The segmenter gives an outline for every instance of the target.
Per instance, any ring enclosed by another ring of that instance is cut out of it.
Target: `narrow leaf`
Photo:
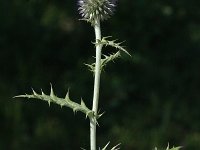
[[[92,118],[96,118],[96,115],[95,117],[94,112],[87,107],[82,99],[81,100],[81,104],[79,104],[70,100],[69,95],[69,90],[67,93],[65,97],[66,98],[60,98],[55,95],[53,89],[51,84],[51,86],[50,95],[46,95],[41,89],[41,94],[39,94],[32,89],[32,94],[19,95],[14,97],[15,98],[27,98],[38,99],[43,100],[48,102],[48,103],[50,107],[50,102],[55,103],[61,106],[61,107],[65,106],[70,108],[75,112],[79,111],[83,113],[88,117],[91,119]]]

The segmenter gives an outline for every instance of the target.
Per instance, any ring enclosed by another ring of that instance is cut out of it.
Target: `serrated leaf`
[[[110,36],[106,36],[108,37],[103,37],[102,40],[98,40],[96,44],[95,42],[96,45],[100,45],[98,44],[105,46],[110,46],[120,50],[124,52],[130,56],[131,56],[128,52],[124,47],[125,46],[120,45],[124,42],[117,42],[117,40],[108,40],[108,38],[112,37]]]
[[[113,61],[121,56],[120,53],[120,51],[117,52],[113,54],[107,55],[109,56],[105,55],[103,56],[106,58],[102,59],[101,60],[101,69],[106,66],[106,64],[112,61]]]
[[[69,90],[67,93],[65,97],[66,98],[60,98],[55,95],[51,84],[51,88],[50,93],[49,95],[45,94],[41,89],[41,94],[39,94],[32,89],[32,94],[19,95],[14,97],[15,98],[26,98],[30,99],[30,98],[34,99],[38,99],[43,100],[48,102],[49,106],[50,106],[51,101],[53,103],[55,103],[61,106],[61,107],[65,106],[70,108],[75,112],[79,111],[83,113],[88,117],[91,119],[92,118],[96,118],[96,116],[94,116],[94,112],[87,107],[82,99],[81,100],[81,104],[79,104],[70,100],[69,95]]]
[[[90,69],[88,70],[94,73],[95,71],[95,63],[91,64],[92,65],[88,64],[84,64]]]
[[[120,54],[120,51],[117,51],[116,53],[108,55],[102,55],[105,57],[101,59],[101,70],[103,70],[103,68],[110,62],[112,61],[115,62],[113,61],[121,56]],[[84,64],[87,66],[88,66],[90,71],[94,73],[95,71],[95,63],[94,63],[90,65],[88,64]]]

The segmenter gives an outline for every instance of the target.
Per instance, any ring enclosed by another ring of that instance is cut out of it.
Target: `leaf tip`
[[[31,88],[33,93],[33,95],[36,95],[34,96],[39,95],[33,90],[35,89]]]

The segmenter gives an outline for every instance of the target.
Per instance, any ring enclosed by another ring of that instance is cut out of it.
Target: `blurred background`
[[[112,35],[114,39],[119,39],[124,42],[133,58],[125,55],[120,59],[108,65],[102,74],[100,98],[100,110],[106,112],[99,121],[98,136],[98,146],[104,146],[109,140],[114,145],[120,143],[123,150],[151,150],[156,146],[160,148],[167,147],[168,142],[174,146],[183,145],[185,150],[200,150],[200,73],[199,69],[200,63],[200,0],[194,0],[119,0],[117,10],[112,18],[102,24],[102,35],[107,36]],[[50,93],[50,83],[52,83],[56,94],[60,97],[64,97],[69,87],[72,101],[80,102],[81,97],[90,108],[93,91],[93,75],[83,63],[93,63],[95,54],[94,47],[91,43],[94,39],[93,28],[85,22],[79,21],[80,17],[77,11],[77,1],[63,0],[0,0],[0,150],[64,150],[77,150],[81,147],[89,149],[89,120],[81,113],[74,114],[72,110],[52,104],[50,108],[47,103],[39,100],[13,99],[13,96],[31,92],[32,87],[39,93],[41,87],[45,93]],[[110,52],[115,51],[113,48]]]

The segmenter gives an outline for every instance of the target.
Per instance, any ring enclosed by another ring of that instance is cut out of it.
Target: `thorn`
[[[110,140],[104,147],[102,150],[106,150],[106,149],[110,143]]]
[[[97,114],[97,119],[98,119],[103,115],[105,114],[105,110],[104,112],[98,115]]]
[[[91,117],[92,121],[98,125],[98,127],[100,127],[98,122],[95,116]]]
[[[50,106],[51,101],[49,99],[48,102],[49,108]]]
[[[102,54],[102,56],[106,58],[107,56],[108,55]]]
[[[65,97],[65,100],[68,100],[69,98],[69,87]]]
[[[84,114],[86,114],[86,118],[84,119],[87,119],[87,117],[91,118],[93,113],[93,111],[89,111]]]
[[[169,150],[169,143],[168,141],[168,145],[166,150]]]
[[[95,45],[98,43],[94,42],[90,42]]]
[[[107,37],[103,37],[103,39],[107,39],[113,37],[111,36],[105,36]]]
[[[95,121],[98,127],[100,127],[100,126],[97,120],[95,118]]]
[[[34,94],[36,97],[37,94],[32,87],[33,96]]]
[[[89,111],[87,112],[86,113],[86,118],[85,118],[86,120],[88,116],[90,119],[91,115],[89,114],[93,112]]]
[[[73,108],[74,115],[77,111],[77,108]]]
[[[86,106],[82,98],[81,99],[81,106],[86,107]]]
[[[46,96],[45,95],[42,89],[41,90],[42,96]]]
[[[120,143],[118,144],[111,149],[112,150],[119,150],[121,148],[116,148],[120,145],[122,144]]]
[[[54,97],[55,96],[52,86],[51,82],[50,84],[51,88],[50,95],[50,97]]]
[[[18,95],[16,96],[12,97],[14,98],[18,98],[26,96],[24,95]]]
[[[62,104],[60,104],[61,108],[61,110],[64,105]]]

